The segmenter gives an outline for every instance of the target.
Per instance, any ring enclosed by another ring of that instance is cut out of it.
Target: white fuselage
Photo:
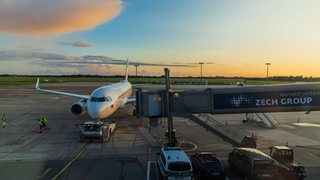
[[[109,116],[113,113],[121,106],[125,104],[129,96],[131,96],[132,92],[132,87],[130,83],[126,81],[121,82],[101,87],[94,90],[90,97],[87,101],[87,108],[88,114],[91,118],[96,119],[101,119],[105,118]]]

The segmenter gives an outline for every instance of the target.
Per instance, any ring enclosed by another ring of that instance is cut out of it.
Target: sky
[[[129,74],[135,75],[137,64],[137,74],[146,76],[163,75],[165,66],[169,68],[171,76],[200,76],[200,66],[199,62],[203,62],[202,69],[203,76],[228,76],[267,77],[267,67],[264,63],[272,63],[269,67],[269,76],[289,76],[320,77],[320,72],[318,68],[320,64],[320,1],[314,0],[246,0],[162,0],[155,1],[143,0],[37,0],[1,0],[0,7],[0,74],[61,75],[71,74],[124,75],[124,64],[128,58],[130,63]]]

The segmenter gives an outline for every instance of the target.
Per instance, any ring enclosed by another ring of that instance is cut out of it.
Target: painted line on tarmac
[[[34,137],[26,141],[23,145],[19,146],[16,148],[8,152],[2,156],[1,155],[0,160],[15,152],[17,150],[26,146],[34,140],[39,138],[41,136],[36,137],[34,139]]]
[[[65,167],[61,169],[52,179],[52,180],[56,180],[71,164],[77,159],[79,158],[81,154],[85,151],[88,144],[89,143],[86,143],[76,156],[64,166]]]
[[[297,148],[303,148],[307,149],[320,150],[320,148],[307,146],[296,145]]]
[[[197,149],[198,148],[196,144],[190,141],[186,141],[184,140],[178,144],[178,147],[180,147],[186,152],[191,152]],[[183,144],[189,144],[193,146],[193,148],[189,149],[185,149],[181,146],[183,146]]]
[[[43,173],[35,179],[42,179],[46,174],[50,172],[52,168],[47,168],[49,169],[45,169],[47,170],[43,172],[45,173]]]

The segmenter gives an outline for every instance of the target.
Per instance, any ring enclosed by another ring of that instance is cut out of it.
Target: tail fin
[[[128,81],[128,72],[129,60],[127,59],[126,69],[125,74],[125,81]]]
[[[36,91],[38,91],[40,89],[39,84],[39,79],[38,77],[37,81],[35,89],[36,87]]]

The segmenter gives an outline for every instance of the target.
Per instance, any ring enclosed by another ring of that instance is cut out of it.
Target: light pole
[[[267,66],[267,83],[268,85],[268,80],[269,70],[269,66],[272,64],[268,62],[264,64]]]
[[[134,65],[136,69],[136,84],[137,82],[137,69],[139,65],[137,64]]]
[[[202,85],[202,64],[203,66],[204,62],[199,62],[200,66],[200,81]]]

